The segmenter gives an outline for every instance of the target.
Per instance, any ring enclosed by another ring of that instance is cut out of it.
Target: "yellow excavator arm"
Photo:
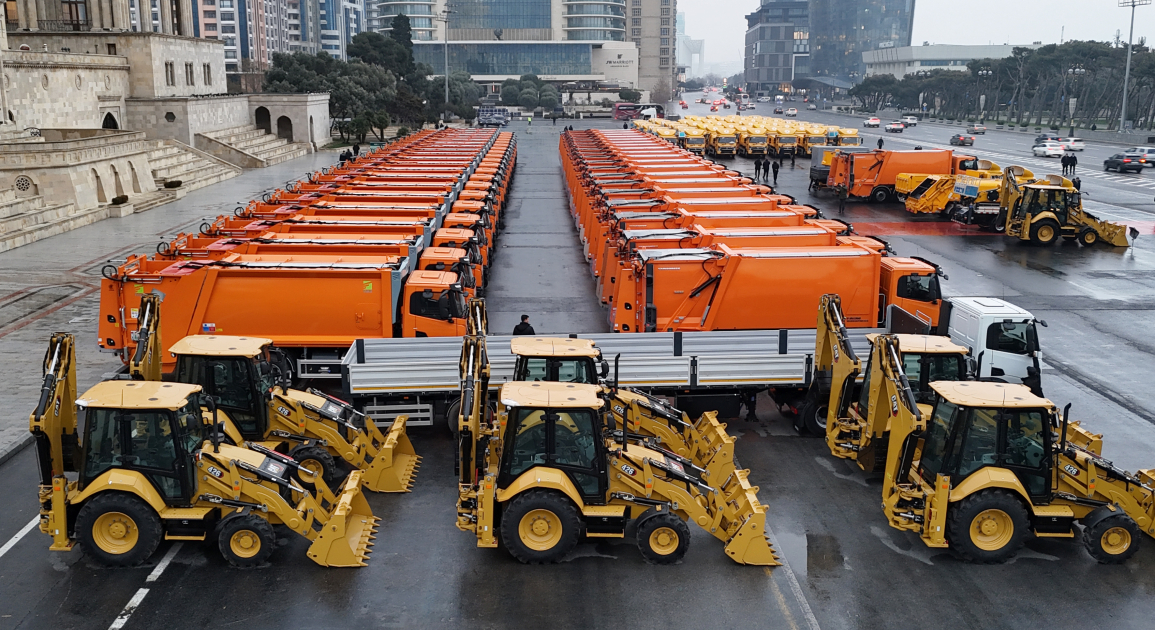
[[[72,334],[60,332],[52,335],[43,363],[43,382],[38,404],[30,416],[29,425],[36,442],[41,475],[40,484],[50,486],[53,478],[76,470],[76,458],[79,453],[75,404],[77,393],[75,366],[75,341]]]
[[[129,373],[134,380],[157,381],[162,380],[163,348],[161,344],[160,323],[160,304],[163,298],[156,291],[142,295],[138,318],[138,328],[135,334],[136,348],[129,362]]]

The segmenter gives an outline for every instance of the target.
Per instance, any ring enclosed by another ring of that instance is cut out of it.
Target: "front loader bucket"
[[[353,471],[348,477],[327,521],[320,527],[317,537],[308,550],[308,556],[321,566],[340,567],[356,567],[365,566],[372,547],[379,519],[374,517],[361,489],[362,471]]]
[[[369,418],[365,418],[367,445],[367,467],[364,472],[362,481],[367,489],[378,492],[410,492],[421,458],[415,454],[415,450],[405,431],[407,416],[399,416],[394,421],[387,434],[383,434]]]
[[[758,488],[750,485],[747,476],[748,470],[735,470],[726,488],[721,489],[725,503],[734,510],[731,516],[731,524],[738,523],[737,529],[726,543],[725,550],[728,556],[738,563],[751,565],[776,566],[781,564],[765,533],[766,521],[766,507],[759,502],[756,495]]]

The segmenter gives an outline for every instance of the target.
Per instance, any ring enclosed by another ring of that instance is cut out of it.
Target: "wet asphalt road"
[[[305,558],[306,541],[286,534],[267,565],[247,572],[229,568],[209,544],[184,543],[154,582],[148,578],[172,547],[164,543],[145,567],[114,570],[94,566],[80,551],[49,553],[47,537],[34,529],[0,557],[0,628],[109,628],[122,612],[131,612],[123,628],[656,628],[660,627],[805,629],[948,628],[1149,628],[1155,611],[1155,540],[1143,539],[1144,548],[1125,567],[1099,566],[1073,541],[1033,540],[1012,564],[973,567],[925,547],[912,535],[889,529],[879,509],[879,481],[828,455],[821,440],[797,437],[766,400],[757,423],[731,421],[730,431],[738,436],[738,457],[769,506],[768,523],[789,566],[771,570],[736,565],[724,557],[721,543],[695,528],[690,553],[677,567],[649,567],[630,542],[582,544],[564,564],[541,567],[520,566],[502,550],[476,549],[471,535],[455,529],[452,442],[443,426],[410,431],[417,449],[425,458],[413,494],[368,496],[381,527],[368,568],[324,570]],[[1146,333],[1155,329],[1155,237],[1144,237],[1130,250],[1060,244],[1048,250],[1024,246],[1004,237],[966,232],[939,222],[911,219],[898,205],[851,204],[847,217],[863,232],[886,237],[901,255],[923,255],[942,264],[950,276],[943,289],[952,295],[996,295],[1026,307],[1051,325],[1041,332],[1045,358],[1044,389],[1059,404],[1074,402],[1074,416],[1105,436],[1105,455],[1130,469],[1155,465],[1155,403],[1153,343]],[[519,134],[520,161],[508,228],[495,261],[489,311],[495,329],[525,311],[544,333],[604,330],[604,312],[588,297],[592,289],[568,219],[556,157],[558,128],[536,127],[530,136]],[[34,453],[27,449],[0,467],[0,549],[35,516]],[[780,174],[779,189],[837,215],[836,206],[827,196],[806,196],[808,159]],[[37,369],[39,354],[10,369]],[[1118,201],[1118,211],[1146,212]],[[737,159],[738,170],[750,171],[749,160]],[[124,610],[146,588],[138,607]]]

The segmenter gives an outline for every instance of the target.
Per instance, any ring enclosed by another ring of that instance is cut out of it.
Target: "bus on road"
[[[614,104],[613,114],[614,120],[619,120],[626,121],[645,117],[643,113],[647,110],[653,109],[657,118],[664,118],[664,108],[662,105],[650,103],[640,104],[622,102]]]

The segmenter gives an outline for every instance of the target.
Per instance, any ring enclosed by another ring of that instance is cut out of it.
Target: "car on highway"
[[[974,124],[972,124],[967,126],[967,133],[976,134],[985,134],[987,130],[985,126]]]
[[[1061,137],[1056,140],[1068,148],[1068,150],[1077,151],[1083,151],[1086,145],[1083,139],[1075,137]]]
[[[778,114],[783,114],[784,112],[783,108],[781,107],[775,107],[773,111],[773,113]]]
[[[724,99],[723,98],[722,103],[723,108],[727,109],[731,109],[731,105],[730,101]]]
[[[812,103],[810,103],[807,107],[808,110],[817,110],[817,108],[816,104]]]
[[[757,98],[757,102],[761,102],[763,103],[770,102],[772,99],[768,96],[762,96]]]
[[[688,105],[686,101],[683,100],[679,102],[681,109],[688,109]]]
[[[897,121],[893,121],[885,125],[884,131],[892,133],[901,133],[905,130],[905,125],[901,122]]]
[[[1155,167],[1155,147],[1131,147],[1133,148],[1128,148],[1123,151],[1125,153],[1129,153],[1138,154],[1145,158],[1145,167]]]
[[[1032,147],[1033,154],[1037,157],[1061,157],[1065,151],[1065,147],[1060,143],[1053,141],[1045,141],[1038,143]]]
[[[973,146],[975,139],[974,135],[955,134],[949,139],[949,144],[955,146]]]
[[[1146,159],[1137,153],[1117,153],[1104,160],[1104,171],[1109,171],[1113,169],[1120,173],[1129,171],[1137,173],[1142,173]]]
[[[785,116],[790,117],[796,117],[799,111],[795,108],[790,108],[785,111]]]
[[[1035,138],[1035,143],[1036,145],[1043,142],[1050,141],[1056,141],[1059,139],[1059,135],[1049,132],[1044,132]]]
[[[911,127],[917,126],[918,121],[918,117],[914,116],[904,116],[901,120],[906,126]]]
[[[878,117],[873,117],[867,119],[863,121],[863,127],[872,127],[877,128],[881,126],[881,121]]]

